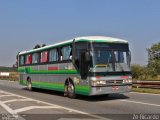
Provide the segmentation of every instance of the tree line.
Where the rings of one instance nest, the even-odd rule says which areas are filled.
[[[148,56],[148,64],[146,66],[142,66],[138,64],[135,64],[131,66],[132,73],[133,77],[133,79],[138,79],[142,80],[151,79],[160,79],[159,75],[160,77],[160,42],[156,44],[154,44],[149,48],[147,48]]]

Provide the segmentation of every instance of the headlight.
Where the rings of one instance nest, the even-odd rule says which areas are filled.
[[[101,86],[106,85],[106,81],[102,80],[98,80],[96,81],[92,81],[92,86]]]
[[[128,82],[131,83],[132,83],[132,79],[129,79]]]
[[[126,79],[122,81],[124,82],[122,83],[132,83],[132,79]]]

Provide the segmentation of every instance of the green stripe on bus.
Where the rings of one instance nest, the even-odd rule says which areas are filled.
[[[32,74],[77,74],[79,73],[75,70],[54,70],[50,71],[46,70],[38,70],[40,71],[34,70],[32,70],[27,73]]]
[[[106,40],[96,39],[98,40],[88,40],[84,39],[80,39],[75,42],[90,42],[103,43],[115,43],[116,44],[121,43],[128,44],[128,42],[120,41],[114,41],[110,39]]]
[[[64,84],[60,83],[54,83],[42,82],[32,81],[32,86],[36,88],[39,88],[53,90],[62,91],[63,93],[64,89]],[[90,90],[89,86],[84,86],[76,85],[75,87],[75,91],[77,94],[88,95],[89,95],[90,91]],[[26,85],[26,80],[20,80],[20,84],[22,85]]]
[[[26,72],[28,74],[78,74],[78,72],[77,71],[72,69],[73,70],[33,70],[32,67],[25,67],[27,68],[23,67],[19,67],[18,70],[18,72]]]
[[[75,92],[79,94],[85,95],[89,95],[90,91],[90,87],[88,86],[84,86],[76,85],[75,88]]]
[[[18,67],[18,72],[25,72],[25,67]]]

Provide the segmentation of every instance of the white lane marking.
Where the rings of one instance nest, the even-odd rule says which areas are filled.
[[[16,95],[9,94],[7,95],[0,95],[0,98],[5,97],[15,96]]]
[[[17,113],[13,110],[7,106],[7,105],[0,101],[0,105],[9,112],[9,113],[13,115],[17,115]]]
[[[151,95],[160,96],[160,94],[157,94],[145,93],[133,92],[129,92],[134,94],[138,94]]]
[[[111,120],[111,119],[96,115],[91,114],[86,112],[81,111],[70,108],[65,107],[58,105],[50,103],[49,103],[42,101],[30,98],[23,96],[8,92],[4,91],[1,91],[4,93],[13,95],[19,97],[26,99],[30,99],[37,102],[52,106],[56,106],[55,107],[57,106],[58,108],[65,109],[66,110],[75,112],[81,114],[87,115],[91,117],[97,118],[103,120]]]
[[[48,109],[55,108],[53,109],[58,108],[60,107],[54,106],[28,106],[30,107],[26,107],[14,110],[17,114],[18,113],[30,110],[35,109],[39,109],[37,108],[44,109]]]
[[[9,81],[7,82],[11,82],[11,83],[16,81]]]
[[[160,107],[160,105],[158,104],[154,104],[141,102],[134,101],[128,100],[120,100],[120,101],[133,103],[141,104],[153,106]]]
[[[20,101],[33,101],[30,99],[14,99],[5,101],[2,102],[6,104],[7,103]]]
[[[61,118],[57,120],[100,120],[98,119],[85,119],[79,118],[81,119],[75,118]]]

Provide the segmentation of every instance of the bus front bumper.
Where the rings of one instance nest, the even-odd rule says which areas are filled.
[[[131,92],[132,86],[133,85],[127,85],[123,86],[111,86],[99,87],[101,86],[91,87],[90,91],[91,89],[90,93],[90,96],[95,95],[102,95],[107,94],[118,93],[122,93]]]

